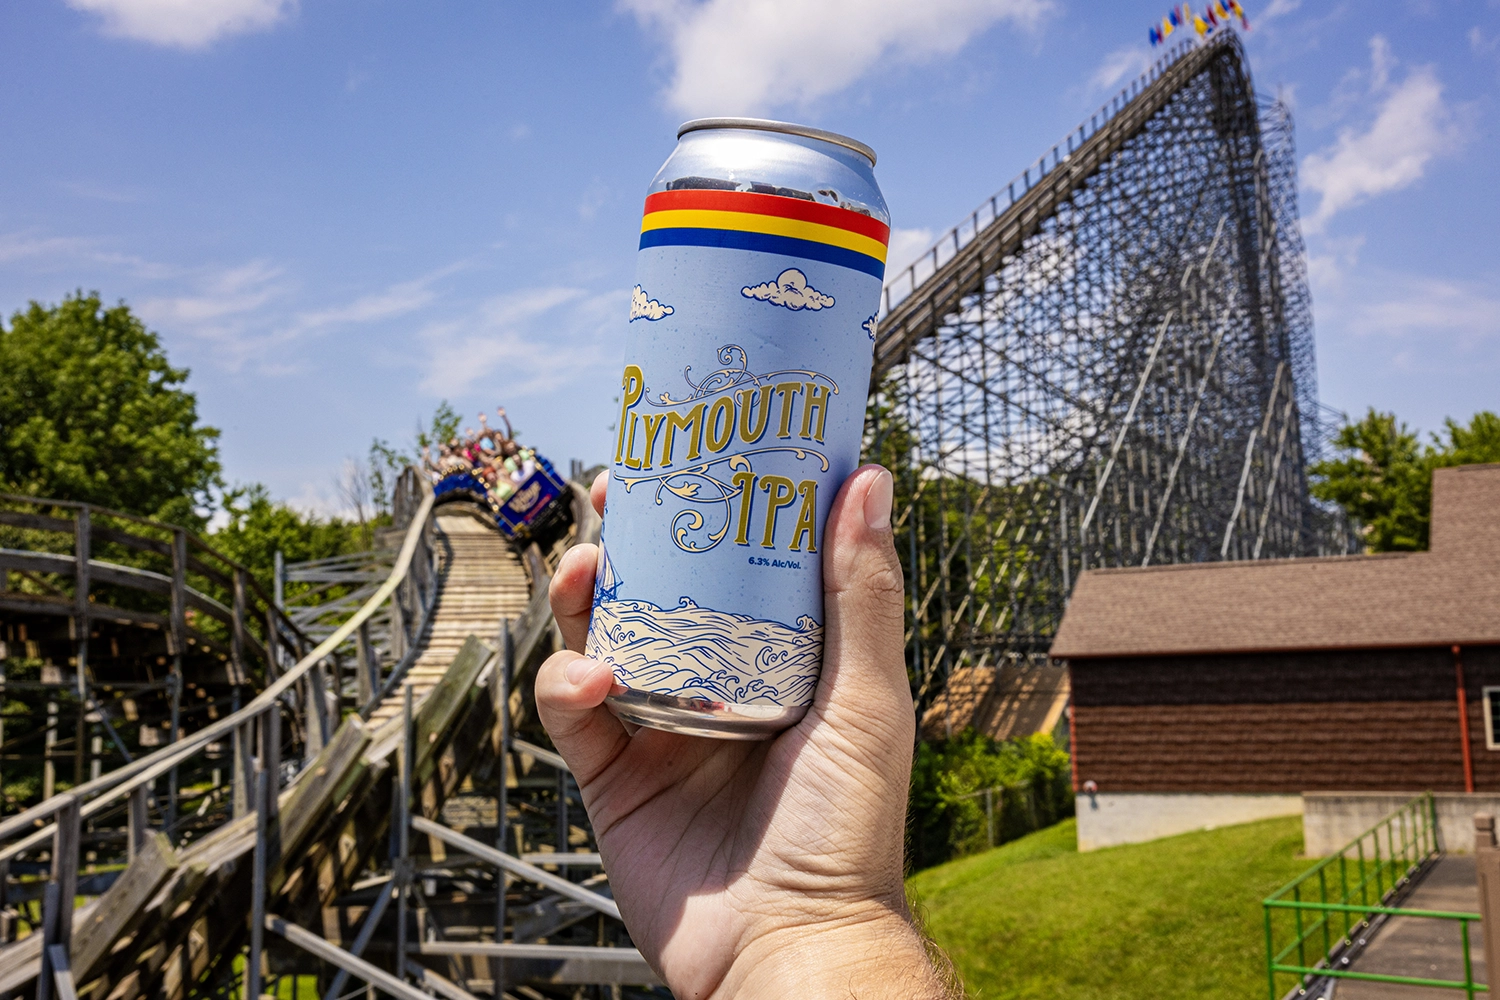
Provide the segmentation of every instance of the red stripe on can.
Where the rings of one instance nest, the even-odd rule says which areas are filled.
[[[690,189],[655,193],[646,197],[644,214],[667,210],[705,210],[738,212],[782,217],[839,228],[866,236],[885,244],[889,242],[889,227],[875,218],[850,210],[791,197],[750,192]]]

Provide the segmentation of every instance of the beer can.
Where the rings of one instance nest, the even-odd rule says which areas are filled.
[[[599,563],[586,654],[611,665],[617,684],[608,702],[619,717],[634,723],[689,734],[737,739],[767,739],[801,719],[811,703],[821,667],[824,629],[821,562],[826,520],[837,490],[859,459],[889,229],[889,215],[873,174],[875,153],[861,142],[814,128],[764,120],[720,118],[690,121],[679,129],[677,146],[655,178],[646,198],[629,314]]]

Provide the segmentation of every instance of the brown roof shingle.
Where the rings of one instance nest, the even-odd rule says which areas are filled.
[[[1053,657],[1070,658],[1500,643],[1500,464],[1438,469],[1434,476],[1431,548],[1429,552],[1251,562],[1229,562],[1089,571],[1080,576],[1050,652]]]

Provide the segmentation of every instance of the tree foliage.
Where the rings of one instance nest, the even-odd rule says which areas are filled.
[[[914,761],[908,813],[909,857],[914,870],[987,848],[990,842],[983,790],[991,789],[996,845],[1053,823],[1073,813],[1069,755],[1047,733],[998,742],[969,728],[947,739],[918,744]]]
[[[265,486],[256,484],[226,492],[222,506],[227,516],[226,523],[207,538],[217,550],[246,567],[269,593],[272,587],[275,553],[279,550],[287,562],[297,562],[361,551],[370,547],[370,540],[360,524],[338,518],[326,518],[303,512],[271,498]]]
[[[199,423],[196,396],[183,388],[189,372],[170,365],[159,341],[123,303],[104,309],[98,295],[78,293],[49,308],[35,302],[0,326],[0,488],[10,492],[91,503],[194,528],[201,527],[220,475],[216,429]]]
[[[1434,434],[1426,445],[1394,414],[1370,410],[1362,419],[1345,424],[1336,436],[1335,445],[1343,454],[1312,467],[1314,497],[1339,504],[1362,527],[1368,552],[1425,550],[1429,545],[1432,473],[1435,468],[1500,461],[1500,417],[1486,410],[1475,415],[1466,426],[1447,418],[1443,434]]]

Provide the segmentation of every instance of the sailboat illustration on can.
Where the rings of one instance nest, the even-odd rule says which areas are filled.
[[[608,550],[601,537],[599,558],[596,576],[596,583],[592,605],[597,609],[602,603],[617,601],[617,594],[622,581],[618,576],[613,562],[610,558]]]

